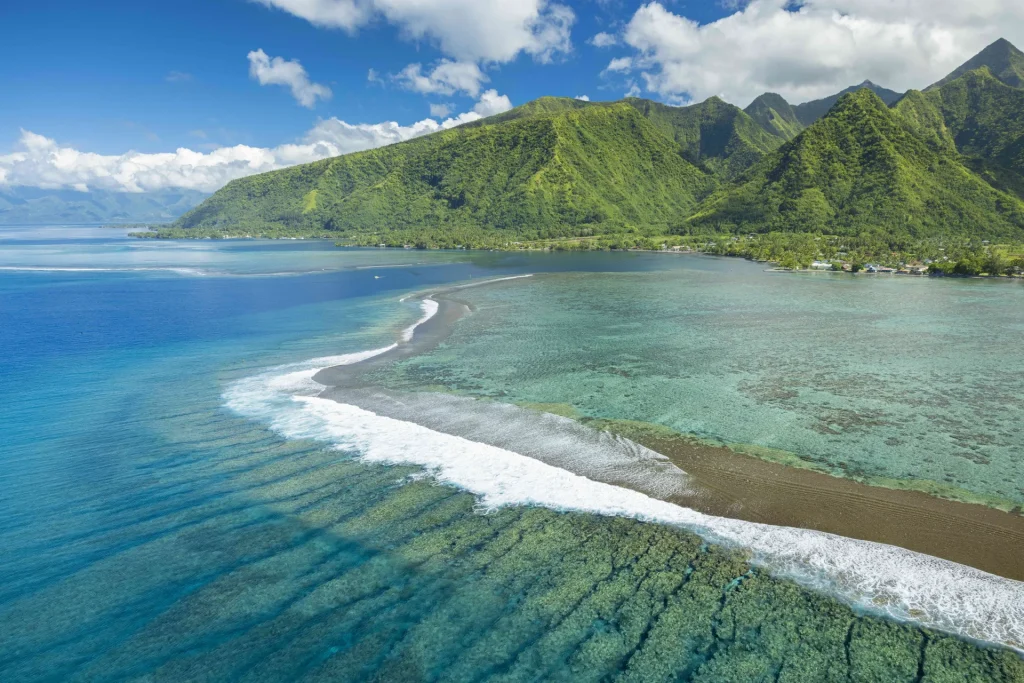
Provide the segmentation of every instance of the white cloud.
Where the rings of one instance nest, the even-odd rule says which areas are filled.
[[[176,71],[170,71],[165,77],[165,81],[172,83],[188,82],[194,79],[191,73]]]
[[[511,100],[505,95],[499,95],[496,90],[491,89],[484,92],[473,109],[473,113],[477,114],[480,117],[487,117],[502,113],[512,108]]]
[[[605,72],[629,72],[633,67],[633,60],[629,57],[623,57],[621,58],[616,58],[611,60],[605,70]]]
[[[525,52],[541,62],[550,61],[557,53],[566,53],[571,49],[570,28],[576,17],[568,6],[544,0],[254,0],[264,5],[278,8],[320,26],[354,31],[379,17],[396,26],[408,37],[415,40],[427,40],[437,44],[443,53],[460,61],[506,62]]]
[[[624,95],[624,97],[639,97],[642,93],[641,89],[635,81],[631,80],[626,83],[629,87],[628,91]]]
[[[415,63],[409,65],[393,78],[405,88],[424,94],[435,94],[452,95],[460,91],[475,97],[479,94],[482,83],[490,80],[474,62],[460,62],[443,59],[428,73],[424,73],[421,64]]]
[[[585,95],[579,95],[574,98],[577,100],[588,102],[591,100],[589,96],[584,94]]]
[[[185,188],[212,192],[236,178],[399,142],[453,127],[508,110],[512,106],[508,97],[489,89],[481,95],[473,110],[442,121],[428,118],[405,127],[393,121],[370,124],[352,124],[333,118],[319,121],[299,142],[268,148],[259,148],[242,145],[218,148],[206,153],[180,148],[173,152],[152,154],[130,152],[120,155],[102,155],[60,146],[55,140],[23,130],[15,151],[0,157],[0,185],[16,185],[46,188],[100,189],[131,192],[151,191],[169,188]]]
[[[372,19],[373,11],[372,3],[362,0],[253,0],[268,7],[276,7],[308,21],[316,25],[333,28],[341,28],[352,31]]]
[[[250,52],[247,56],[250,64],[250,76],[258,81],[262,85],[280,85],[289,87],[293,96],[300,105],[309,108],[313,108],[318,98],[324,100],[329,99],[332,94],[330,89],[323,85],[311,82],[307,73],[298,60],[288,61],[280,57],[270,57],[261,49]]]
[[[671,12],[656,1],[638,8],[624,32],[625,42],[637,50],[632,66],[643,69],[647,88],[666,97],[691,96],[698,101],[715,94],[742,106],[764,91],[775,91],[795,102],[826,96],[867,79],[896,90],[927,87],[1000,36],[1024,45],[1024,4],[1018,0],[823,0],[753,0],[730,15],[706,26]]]
[[[446,118],[453,110],[453,105],[449,103],[431,103],[429,106],[431,116],[437,118]]]
[[[599,32],[586,42],[598,48],[610,47],[618,44],[618,39],[612,34],[605,32]]]

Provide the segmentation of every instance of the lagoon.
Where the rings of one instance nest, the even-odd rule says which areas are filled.
[[[608,440],[586,424],[590,420],[628,420],[711,441],[781,452],[836,476],[936,482],[938,493],[1020,504],[1020,403],[1011,381],[1021,368],[1011,340],[1022,328],[1022,288],[1017,283],[803,278],[767,273],[747,262],[652,254],[531,255],[340,250],[321,242],[134,242],[118,234],[38,230],[0,238],[1,420],[4,435],[0,581],[0,671],[4,680],[173,680],[599,678],[651,680],[670,674],[710,681],[779,675],[797,680],[914,680],[921,668],[937,673],[970,666],[996,680],[1019,680],[1019,656],[889,618],[831,590],[747,564],[741,546],[709,543],[686,528],[512,499],[492,507],[478,489],[436,484],[420,464],[370,456],[383,446],[370,431],[333,437],[300,411],[290,423],[277,422],[307,397],[302,387],[259,399],[283,402],[264,416],[238,404],[239,393],[257,378],[306,377],[341,358],[403,342],[403,332],[423,317],[418,292],[529,273],[534,276],[460,291],[470,310],[437,345],[373,370],[370,390],[484,403],[492,409],[569,414],[578,439]],[[468,438],[404,421],[411,436],[397,447],[444,459]],[[989,641],[1010,643],[1020,626],[1006,621]],[[957,633],[958,614],[949,613],[943,631]],[[522,436],[510,430],[502,441],[507,452]],[[1000,579],[994,584],[1011,596],[1019,584]],[[566,458],[557,477],[577,476]]]

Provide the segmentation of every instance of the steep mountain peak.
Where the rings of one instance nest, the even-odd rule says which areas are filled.
[[[1024,54],[1006,39],[1000,38],[963,64],[947,76],[931,86],[926,90],[933,90],[941,87],[955,80],[968,73],[983,67],[987,67],[993,76],[1006,85],[1016,88],[1024,88]]]
[[[902,94],[878,85],[866,79],[862,84],[849,87],[835,95],[795,106],[794,110],[800,122],[805,126],[809,126],[826,114],[842,96],[866,89],[872,92],[888,106],[898,101]]]
[[[915,236],[974,233],[981,227],[995,235],[1024,236],[1024,203],[995,188],[961,164],[958,158],[916,136],[903,120],[903,113],[892,110],[872,88],[862,88],[841,95],[826,115],[743,174],[736,184],[724,186],[707,199],[688,221],[694,228],[749,232],[795,232],[818,231],[831,234],[857,234],[884,225]],[[918,92],[912,99],[922,100]]]
[[[859,108],[869,107],[873,109],[887,109],[886,104],[880,96],[867,86],[850,92],[843,93],[838,99],[832,110],[833,111],[839,111],[856,107]]]
[[[753,101],[744,111],[767,132],[787,140],[794,138],[804,128],[792,106],[780,95],[776,93],[764,93]]]

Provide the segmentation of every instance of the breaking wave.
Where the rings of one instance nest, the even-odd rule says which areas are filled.
[[[619,437],[606,436],[566,418],[543,416],[515,407],[437,395],[356,394],[359,401],[378,401],[379,410],[416,419],[399,419],[320,395],[324,388],[311,378],[325,367],[354,364],[389,351],[394,346],[278,367],[232,383],[223,394],[227,407],[241,415],[265,423],[285,438],[317,440],[354,454],[366,462],[423,466],[437,480],[475,494],[482,512],[506,506],[536,505],[561,510],[620,516],[676,526],[697,533],[710,542],[748,551],[754,565],[845,601],[857,608],[982,641],[1024,650],[1024,583],[995,576],[973,568],[893,546],[803,529],[773,526],[707,515],[616,484],[629,466],[642,475],[652,467],[684,487],[687,475],[640,445]],[[424,304],[424,322],[437,310]],[[386,402],[406,404],[400,410]]]

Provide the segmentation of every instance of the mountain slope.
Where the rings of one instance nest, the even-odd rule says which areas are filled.
[[[750,171],[738,186],[722,189],[707,200],[690,222],[691,228],[752,231],[828,232],[834,234],[858,234],[863,232],[917,237],[952,234],[1024,238],[1024,202],[997,190],[962,165],[957,155],[942,153],[912,133],[910,128],[869,89],[843,96],[827,115]]]
[[[907,121],[918,134],[940,149],[954,148],[963,155],[967,164],[998,188],[1008,190],[1024,198],[1024,89],[1010,87],[993,75],[986,65],[968,72],[938,88],[909,96],[895,106],[895,111]]]
[[[403,143],[233,181],[176,224],[182,228],[266,230],[330,230],[349,235],[424,230],[462,235],[482,230],[501,230],[509,237],[555,237],[625,230],[635,227],[665,229],[680,222],[714,186],[714,179],[682,158],[677,145],[628,103],[582,107],[547,101],[469,126],[464,126]]]
[[[938,89],[968,73],[986,66],[996,79],[1006,85],[1016,88],[1024,88],[1024,54],[1006,39],[999,39],[945,77],[927,88],[926,91]]]
[[[753,101],[744,111],[765,130],[788,141],[795,137],[806,127],[800,121],[793,107],[780,95],[773,93],[765,93]]]
[[[837,94],[825,98],[804,103],[795,106],[794,111],[798,120],[805,126],[809,126],[829,112],[842,96],[854,93],[867,88],[876,95],[887,105],[891,105],[899,100],[901,94],[868,81],[864,82],[858,85],[849,87]]]
[[[15,186],[0,189],[0,224],[76,224],[99,223],[167,222],[175,219],[202,202],[209,195],[193,190],[168,190],[156,192],[135,193],[94,190],[83,192],[72,190],[52,190]]]
[[[784,139],[765,131],[753,119],[740,109],[715,96],[702,103],[685,107],[674,107],[644,99],[628,98],[624,101],[638,110],[664,134],[678,143],[684,156],[693,163],[703,166],[720,177],[732,179],[783,144]]]

